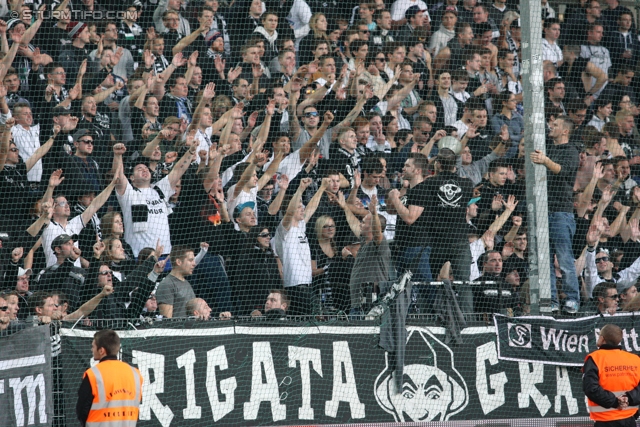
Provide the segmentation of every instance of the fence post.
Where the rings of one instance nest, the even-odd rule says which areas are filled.
[[[531,313],[550,312],[551,293],[550,286],[549,237],[548,226],[547,169],[541,165],[534,165],[529,159],[529,154],[536,149],[545,152],[545,134],[544,87],[541,45],[542,36],[541,13],[541,3],[524,1],[520,5],[522,37],[521,45],[522,53],[522,67],[523,99],[525,115],[525,156],[528,229],[528,246],[530,273],[529,277],[531,308]]]

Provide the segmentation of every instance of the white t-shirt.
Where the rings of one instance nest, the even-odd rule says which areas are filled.
[[[429,22],[431,21],[430,17],[426,3],[420,0],[413,1],[409,0],[397,0],[392,4],[390,12],[392,20],[399,21],[405,18],[405,13],[407,9],[412,6],[416,5],[423,11],[423,15],[427,18]]]
[[[206,158],[208,163],[209,150],[211,145],[211,141],[209,136],[204,132],[198,129],[195,136],[195,140],[198,144],[198,149],[197,147],[196,154],[203,150],[207,152]],[[198,164],[200,164],[201,160],[198,154],[195,161]]]
[[[288,232],[281,222],[276,230],[275,243],[277,255],[281,258],[283,266],[284,282],[284,287],[291,287],[303,284],[312,284],[311,254],[310,248],[306,234],[306,224],[304,220],[300,220],[296,228],[292,225]]]
[[[46,266],[48,267],[57,263],[57,258],[51,247],[51,243],[55,240],[55,238],[62,234],[67,234],[71,236],[75,234],[79,234],[85,226],[82,220],[82,216],[79,215],[68,221],[66,228],[52,220],[48,226],[44,230],[42,234],[42,244],[46,258]],[[80,260],[78,257],[74,264],[77,267],[81,267]],[[92,255],[89,254],[81,254],[87,259]],[[78,242],[74,241],[74,246],[79,247]]]
[[[166,254],[170,253],[171,249],[170,232],[168,218],[168,209],[166,203],[175,192],[170,184],[167,176],[153,185],[161,190],[165,198],[163,200],[154,188],[142,188],[138,193],[128,181],[124,195],[116,194],[122,210],[123,216],[125,233],[124,234],[125,240],[131,247],[136,257],[143,248],[148,247],[155,248],[159,238]],[[148,209],[148,217],[146,231],[136,233],[133,226],[131,206],[136,203],[137,198],[146,201]]]
[[[280,163],[277,171],[281,174],[285,174],[290,181],[294,179],[303,169],[303,165],[300,161],[300,150],[296,150],[283,159]]]
[[[563,61],[563,54],[560,48],[557,43],[550,44],[547,40],[543,38],[542,41],[542,53],[543,61],[546,60],[550,61],[555,64],[559,63],[559,62]]]
[[[258,219],[257,200],[257,196],[258,190],[257,186],[252,188],[250,192],[246,192],[242,189],[236,198],[232,198],[235,190],[236,186],[235,184],[229,188],[227,196],[228,204],[228,211],[230,216],[232,216],[236,206],[240,205],[247,202],[254,202],[254,212],[257,220]]]
[[[482,275],[478,267],[477,262],[481,255],[485,253],[485,247],[484,242],[481,237],[474,242],[470,244],[470,247],[472,256],[471,258],[470,281],[473,281]]]

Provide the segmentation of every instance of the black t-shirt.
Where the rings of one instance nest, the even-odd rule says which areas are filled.
[[[579,164],[579,153],[576,147],[571,143],[557,145],[553,145],[548,148],[547,155],[551,160],[561,166],[561,171],[557,174],[547,170],[547,175],[548,185],[547,190],[549,195],[548,202],[548,208],[550,213],[559,212],[573,213],[573,189]]]
[[[7,224],[22,224],[24,220],[29,217],[29,212],[30,204],[33,200],[29,193],[29,184],[27,178],[27,172],[25,163],[21,161],[14,167],[6,164],[0,172],[0,192],[5,202],[0,209],[0,215],[10,220]]]
[[[428,221],[426,211],[423,211],[413,224],[409,225],[398,215],[396,226],[395,240],[397,243],[398,248],[421,247],[430,245],[428,233]],[[408,208],[412,205],[422,207],[426,210],[428,203],[428,192],[429,188],[423,182],[409,189],[405,195],[401,199],[402,204]]]
[[[452,172],[440,172],[436,176],[426,179],[421,185],[426,188],[427,204],[423,214],[426,218],[430,231],[430,235],[433,242],[455,244],[465,241],[467,237],[466,207],[473,196],[473,184],[470,179],[461,177]]]

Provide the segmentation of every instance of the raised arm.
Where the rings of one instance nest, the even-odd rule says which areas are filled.
[[[300,152],[300,160],[303,164],[311,155],[316,148],[318,142],[322,137],[333,120],[334,116],[330,111],[326,111],[324,115],[323,123],[322,124],[305,144],[301,147]]]
[[[87,224],[91,219],[94,214],[101,208],[111,195],[113,190],[116,186],[117,182],[120,178],[121,173],[116,173],[113,178],[109,185],[97,196],[85,210],[81,215],[83,224]]]
[[[274,157],[273,161],[272,161],[267,169],[258,181],[257,186],[259,192],[265,185],[270,182],[270,181],[277,171],[282,160],[283,160],[284,152],[279,152]]]
[[[517,207],[518,201],[516,200],[514,195],[509,195],[507,201],[508,202],[501,201],[505,209],[501,215],[493,222],[489,228],[494,234],[497,234],[512,214],[516,207]]]
[[[25,161],[25,164],[27,171],[30,171],[33,167],[40,159],[46,155],[51,148],[54,142],[55,138],[60,131],[60,125],[54,125],[54,132],[52,136],[48,139],[46,143],[39,147],[34,153],[34,154]],[[13,119],[13,118],[7,120],[7,122]]]
[[[102,300],[104,298],[113,293],[114,289],[112,285],[106,284],[102,289],[100,293],[95,296],[85,303],[74,312],[64,316],[62,320],[67,321],[71,321],[79,319],[87,316],[92,313]]]
[[[124,195],[127,187],[128,182],[127,178],[124,173],[123,156],[126,151],[125,145],[121,143],[118,143],[113,146],[113,150],[114,154],[112,165],[112,171],[115,176],[119,175],[116,185],[116,190],[119,195]]]
[[[196,155],[197,145],[194,141],[187,151],[183,156],[172,169],[168,176],[168,181],[172,188],[176,188],[175,187],[186,171]],[[192,137],[194,133],[190,133],[187,137],[188,138]]]
[[[9,152],[11,135],[11,126],[5,125],[3,133],[0,139],[0,172],[4,169],[5,162]]]
[[[304,216],[305,222],[308,222],[316,211],[319,204],[322,196],[329,184],[327,178],[323,178],[322,182],[318,190],[311,199],[306,207]]]
[[[199,124],[204,108],[208,106],[211,101],[215,96],[215,83],[208,83],[205,87],[199,102],[193,115],[193,118],[188,128],[188,131],[198,128]]]
[[[288,231],[290,230],[292,222],[294,218],[295,212],[299,207],[300,203],[301,203],[302,195],[312,182],[312,179],[307,177],[302,179],[298,188],[294,194],[290,201],[286,212],[282,220],[282,224],[284,228]]]
[[[381,227],[381,222],[377,210],[378,203],[378,199],[376,195],[373,195],[370,200],[369,206],[369,210],[371,214],[371,225],[372,229],[373,241],[376,245],[380,245],[384,238],[383,231]]]
[[[181,52],[188,46],[192,43],[203,33],[209,29],[202,25],[204,25],[202,21],[200,27],[187,36],[182,38],[172,49],[172,55],[176,55],[176,54]]]
[[[420,73],[414,73],[412,81],[401,89],[396,92],[388,101],[387,111],[394,111],[398,104],[408,96],[418,82],[420,77]]]
[[[337,197],[337,203],[344,211],[350,228],[357,237],[360,237],[361,233],[361,229],[360,222],[358,219],[349,208],[347,204],[343,193],[340,191],[337,196],[329,195],[331,193],[327,193],[330,198]]]

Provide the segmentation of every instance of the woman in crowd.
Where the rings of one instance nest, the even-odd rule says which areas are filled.
[[[326,16],[322,13],[314,13],[310,19],[309,24],[310,31],[308,35],[304,37],[300,40],[298,51],[299,55],[299,64],[306,64],[312,61],[313,59],[312,53],[315,48],[317,40],[323,40],[330,44],[329,38],[327,34],[327,21]]]
[[[332,217],[322,216],[316,220],[315,227],[317,242],[311,246],[312,260],[312,271],[314,290],[320,293],[323,312],[346,311],[350,305],[349,296],[349,281],[354,258],[353,253],[346,247],[339,249],[336,245],[335,237],[336,233],[336,226]]]
[[[119,265],[128,272],[135,268],[135,258],[132,247],[124,240],[124,229],[123,220],[121,214],[116,212],[107,212],[101,219],[101,229],[103,241],[109,239],[118,240],[123,250],[125,257],[124,259],[118,261],[118,265]]]

